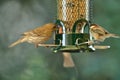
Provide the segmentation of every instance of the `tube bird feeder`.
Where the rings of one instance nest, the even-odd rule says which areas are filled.
[[[60,29],[55,32],[55,45],[59,45],[60,46],[56,46],[53,50],[55,52],[60,51],[64,51],[62,52],[66,51],[70,52],[73,51],[78,52],[78,51],[80,52],[81,51],[85,52],[86,51],[90,52],[95,50],[92,46],[87,43],[84,43],[92,39],[90,34],[89,31],[90,24],[91,18],[91,9],[92,5],[91,7],[92,2],[91,1],[93,0],[57,0],[57,17],[56,24],[59,28]]]

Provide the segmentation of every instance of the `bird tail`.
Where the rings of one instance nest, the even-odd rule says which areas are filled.
[[[25,42],[27,39],[28,38],[23,37],[19,39],[10,45],[9,47],[13,47],[18,44]]]
[[[63,52],[64,63],[63,64],[64,67],[74,67],[75,65],[72,58],[70,53],[67,52]]]
[[[120,36],[115,34],[108,34],[108,37],[119,38],[120,38]]]

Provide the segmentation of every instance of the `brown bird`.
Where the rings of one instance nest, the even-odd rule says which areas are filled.
[[[51,37],[53,32],[57,29],[56,25],[53,23],[50,23],[46,24],[33,30],[28,31],[28,32],[23,33],[23,36],[18,40],[10,45],[9,47],[12,47],[20,43],[26,42],[35,44],[36,47],[38,47],[38,44],[46,42],[49,38],[50,40],[50,36]]]
[[[112,37],[116,38],[120,38],[120,36],[119,36],[115,34],[110,33],[102,27],[99,25],[95,24],[91,24],[90,28],[90,32],[95,41],[102,42],[107,38]]]

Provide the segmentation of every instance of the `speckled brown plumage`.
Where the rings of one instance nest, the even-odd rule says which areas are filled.
[[[20,43],[26,42],[35,44],[36,48],[38,45],[38,44],[46,42],[49,38],[50,40],[50,38],[52,35],[53,31],[55,31],[57,27],[56,27],[54,23],[49,23],[47,24],[46,24],[33,30],[27,31],[29,32],[24,32],[22,37],[15,42],[10,45],[9,47],[12,47]]]
[[[94,37],[94,40],[102,42],[107,38],[112,37],[116,38],[120,38],[118,35],[110,33],[102,27],[96,24],[91,24],[90,29],[90,34],[91,32],[93,39]]]

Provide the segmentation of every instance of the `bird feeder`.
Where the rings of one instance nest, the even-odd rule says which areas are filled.
[[[84,51],[82,52],[86,51],[90,52],[95,50],[92,46],[87,43],[84,43],[92,39],[90,33],[89,34],[89,29],[91,18],[91,12],[90,14],[91,10],[91,0],[57,0],[57,17],[56,24],[58,27],[60,29],[56,31],[55,36],[55,45],[60,45],[58,46],[53,49],[55,51],[53,52],[62,51]]]
[[[97,45],[92,45],[95,43],[90,41],[94,41],[92,40],[92,36],[89,31],[90,30],[90,26],[92,21],[92,0],[57,0],[57,17],[56,24],[59,29],[55,31],[55,34],[54,39],[55,43],[53,44],[39,44],[39,46],[43,46],[54,47],[53,50],[53,52],[59,52],[57,51],[66,52],[92,52],[96,50],[94,49],[107,49],[111,47],[109,46],[103,46]]]

